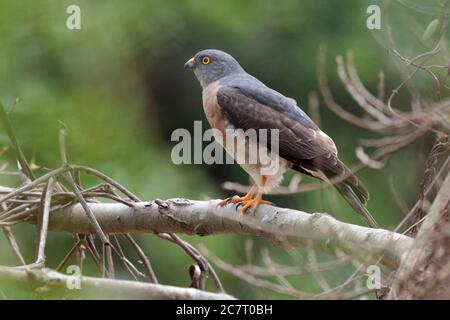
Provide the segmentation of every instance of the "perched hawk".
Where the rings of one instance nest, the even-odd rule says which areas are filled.
[[[185,68],[192,69],[203,88],[203,108],[210,125],[219,132],[224,133],[215,137],[231,156],[235,158],[240,151],[235,149],[231,150],[225,140],[227,130],[265,129],[269,130],[278,129],[278,152],[275,156],[279,165],[276,171],[269,174],[262,174],[262,165],[258,163],[239,163],[255,182],[248,194],[242,197],[235,196],[221,202],[222,206],[230,202],[242,204],[241,213],[245,213],[247,209],[251,207],[256,208],[260,203],[270,203],[261,199],[262,195],[278,185],[281,181],[284,173],[288,168],[330,183],[330,179],[342,176],[341,181],[333,184],[340,193],[371,227],[377,227],[377,224],[365,206],[368,196],[368,192],[362,184],[338,158],[336,147],[332,139],[315,124],[297,104],[295,100],[287,97],[268,87],[254,77],[248,74],[232,56],[224,52],[210,49],[199,52],[185,64]],[[257,141],[247,141],[247,143],[255,143],[259,145]]]

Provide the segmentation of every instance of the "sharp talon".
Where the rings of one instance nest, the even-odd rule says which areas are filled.
[[[253,208],[255,209],[261,204],[272,205],[272,202],[268,201],[262,199],[262,195],[260,194],[253,199],[247,200],[248,201],[243,201],[240,203],[242,206],[240,210],[240,214],[245,214],[249,208]]]
[[[219,202],[218,205],[219,206],[223,207],[229,203],[238,204],[238,206],[243,202],[245,202],[251,200],[254,193],[251,189],[245,196],[241,197],[237,195],[234,196],[230,198],[227,198]]]
[[[255,198],[250,200],[244,203],[242,203],[242,206],[240,210],[240,214],[242,215],[246,214],[247,210],[251,207],[255,207],[254,206],[256,202]]]
[[[218,203],[218,206],[223,207],[228,204],[231,200],[231,198],[227,198],[223,200]]]

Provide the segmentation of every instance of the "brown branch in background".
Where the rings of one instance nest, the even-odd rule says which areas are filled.
[[[138,277],[145,277],[145,274],[139,271],[130,260],[127,259],[122,249],[122,247],[118,239],[117,235],[113,235],[114,240],[116,244],[115,248],[117,248],[115,252],[118,257],[119,257],[120,261],[124,267],[134,279],[136,282],[138,279]]]
[[[450,235],[448,231],[450,226],[449,219],[450,195],[450,174],[447,174],[442,186],[437,194],[423,223],[417,234],[416,239],[411,247],[406,253],[396,273],[395,279],[388,297],[394,299],[415,299],[427,297],[434,298],[448,298],[450,291],[450,273],[448,267],[450,264],[450,254],[449,250],[450,239]],[[439,275],[438,281],[436,281],[436,275]]]
[[[400,194],[398,189],[394,181],[394,177],[391,175],[389,178],[389,184],[390,190],[398,206],[405,215],[409,212],[409,210],[408,206],[403,198]]]
[[[78,265],[82,268],[87,250],[104,276],[115,278],[115,269],[113,261],[113,253],[117,255],[125,268],[134,278],[144,275],[126,258],[118,240],[116,239],[117,248],[112,245],[90,209],[90,204],[98,202],[96,197],[105,197],[125,205],[130,208],[134,207],[133,202],[141,201],[133,193],[113,179],[94,169],[82,166],[70,165],[65,147],[65,128],[61,128],[59,137],[60,151],[62,166],[36,179],[31,172],[27,172],[29,166],[18,144],[7,115],[2,108],[2,122],[11,129],[8,132],[15,148],[17,158],[21,161],[22,176],[25,178],[22,186],[16,189],[0,187],[0,191],[3,195],[0,199],[0,204],[4,210],[0,210],[0,224],[15,253],[23,266],[25,262],[9,226],[27,221],[31,218],[37,219],[38,240],[37,257],[36,263],[25,267],[30,268],[44,268],[45,260],[44,252],[47,234],[49,216],[54,212],[78,202],[83,209],[102,244],[102,254],[98,253],[91,235],[74,232],[76,242],[57,267],[59,271],[76,252]],[[220,292],[225,292],[217,275],[211,266],[201,254],[190,244],[173,234],[161,233],[160,237],[179,246],[198,263],[201,273],[199,280],[200,288],[205,288],[207,274],[211,275],[212,280]],[[130,234],[122,233],[139,257],[149,281],[157,283],[157,279],[147,256]],[[93,175],[102,180],[102,184],[85,189],[81,186],[80,173],[82,172]],[[115,190],[129,198],[124,200]],[[66,185],[59,183],[57,179],[64,181]]]
[[[3,227],[2,229],[4,234],[6,238],[9,242],[13,250],[13,251],[17,258],[19,262],[22,266],[26,265],[25,259],[24,258],[20,250],[19,246],[15,237],[11,231],[10,227]]]
[[[143,265],[148,278],[150,282],[157,284],[158,282],[156,275],[153,269],[150,261],[141,248],[137,243],[132,237],[131,235],[127,233],[128,234],[124,234],[125,239],[129,242],[137,253]]]
[[[409,9],[416,11],[416,12],[428,15],[435,16],[450,17],[450,11],[448,8],[448,2],[447,4],[447,8],[444,6],[439,6],[435,8],[432,5],[426,6],[419,4],[406,0],[397,0],[398,4],[399,3],[406,8]],[[422,2],[425,3],[427,2]]]
[[[295,266],[286,266],[275,263],[266,249],[261,250],[261,257],[265,266],[249,265],[234,265],[221,259],[210,251],[203,245],[198,247],[208,258],[222,270],[259,289],[277,292],[287,296],[303,299],[335,299],[337,298],[348,299],[372,292],[366,289],[361,290],[362,284],[365,280],[365,275],[361,266],[358,267],[349,279],[339,286],[332,288],[327,284],[325,284],[326,290],[319,294],[312,291],[308,292],[297,289],[290,282],[293,276],[299,276],[311,273],[316,275],[322,271],[331,269],[336,270],[336,268],[345,266],[349,261],[348,257],[343,257],[339,260],[318,263],[313,257],[308,261],[295,258]],[[321,281],[327,282],[321,274]],[[276,283],[272,279],[278,280]]]
[[[439,179],[441,179],[446,176],[448,175],[450,168],[450,156],[448,156],[435,176],[433,180],[429,185],[424,193],[426,197],[428,196]],[[412,217],[414,213],[419,207],[420,203],[420,198],[405,216],[403,219],[396,227],[393,231],[398,232]],[[407,229],[407,230],[402,233],[406,234],[409,229]]]
[[[202,252],[216,265],[221,269],[246,282],[254,286],[261,288],[267,289],[287,295],[295,297],[301,299],[308,297],[310,293],[295,289],[291,286],[287,286],[284,284],[278,284],[274,282],[267,280],[259,278],[251,274],[244,271],[240,268],[226,262],[220,259],[206,248],[205,246],[200,246]]]
[[[264,264],[266,268],[272,272],[272,276],[275,276],[280,284],[290,289],[294,288],[284,275],[281,274],[277,272],[277,268],[274,263],[267,248],[263,248],[260,252]]]
[[[10,201],[15,196],[21,196],[21,192],[27,191],[51,178],[69,171],[71,172],[82,171],[93,174],[99,177],[103,180],[109,183],[114,183],[113,187],[115,187],[129,197],[134,199],[138,199],[132,193],[112,179],[93,169],[80,166],[70,166],[57,169],[18,189],[13,190],[0,199],[0,201]],[[177,244],[187,253],[201,264],[204,270],[210,274],[218,290],[223,292],[223,288],[218,277],[212,268],[198,252],[195,248],[180,239],[175,235],[168,235],[163,238]],[[19,223],[28,219],[36,211],[28,210],[26,209],[33,204],[27,204],[22,207],[20,212],[13,216],[17,219],[10,223]],[[74,194],[73,196],[64,198],[68,202],[64,205],[71,205]],[[56,192],[53,197],[59,197],[62,195]],[[149,270],[149,264],[145,263],[148,272]],[[61,208],[61,206],[51,210],[54,211]],[[85,205],[83,208],[86,210],[87,203],[85,200]],[[0,219],[0,220],[0,224],[7,221]],[[142,251],[137,253],[142,256]],[[128,201],[125,205],[129,206]],[[81,190],[78,195],[82,194]],[[143,259],[143,261],[147,260],[148,259]]]
[[[89,206],[88,206],[86,201],[75,182],[71,176],[66,176],[62,178],[66,179],[65,180],[69,185],[77,200],[81,205],[85,211],[87,216],[88,217],[90,222],[95,230],[97,235],[100,239],[104,246],[110,246],[109,241],[104,233],[101,229],[93,214],[90,210]]]
[[[76,251],[81,244],[82,242],[82,240],[78,240],[68,252],[63,259],[58,265],[56,268],[56,271],[61,271],[62,269],[68,261]]]
[[[425,170],[419,188],[419,205],[414,211],[412,215],[412,222],[415,226],[411,229],[410,234],[411,236],[415,236],[420,227],[419,221],[423,218],[425,214],[424,210],[425,200],[425,194],[427,189],[430,185],[436,172],[436,168],[439,156],[448,153],[450,150],[449,138],[448,135],[438,135],[425,163]]]
[[[4,128],[8,136],[11,141],[13,147],[16,154],[16,158],[20,167],[20,171],[23,175],[25,177],[30,180],[34,180],[33,174],[21,148],[14,133],[14,131],[8,116],[3,105],[2,105],[0,101],[0,122]],[[19,102],[17,99],[15,103]]]
[[[332,94],[328,84],[326,73],[326,49],[325,45],[320,45],[318,52],[317,75],[318,76],[319,88],[323,98],[326,106],[334,113],[343,120],[357,127],[358,127],[375,131],[386,129],[386,124],[380,123],[374,120],[366,119],[358,117],[349,112],[339,105],[335,101]]]
[[[176,234],[170,233],[158,233],[158,236],[162,238],[178,244],[185,252],[200,264],[204,269],[207,265],[207,270],[211,276],[218,291],[221,292],[225,292],[224,288],[220,280],[215,271],[208,262],[198,250],[194,247],[180,238]]]
[[[83,241],[87,248],[99,271],[102,272],[103,269],[104,271],[104,268],[102,264],[101,257],[96,247],[94,242],[93,235],[91,235],[87,234],[83,239]]]

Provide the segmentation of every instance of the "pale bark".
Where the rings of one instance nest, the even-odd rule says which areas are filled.
[[[132,207],[117,203],[88,203],[102,229],[106,234],[139,232],[150,233],[180,233],[194,235],[208,235],[226,233],[260,236],[276,244],[295,246],[309,244],[333,254],[337,249],[344,252],[355,259],[368,264],[379,262],[391,269],[397,268],[404,253],[408,251],[414,240],[401,234],[382,229],[374,229],[341,222],[327,214],[319,213],[311,214],[295,210],[263,205],[246,215],[240,215],[235,206],[229,205],[224,208],[218,206],[218,200],[204,201],[197,201],[181,199],[171,199],[137,203]],[[77,204],[59,211],[53,212],[50,217],[49,230],[62,231],[73,233],[93,233],[92,228],[82,207]]]
[[[42,292],[61,290],[57,292],[64,296],[70,296],[74,295],[78,298],[82,295],[86,295],[90,298],[97,299],[143,299],[204,300],[222,300],[235,299],[231,296],[223,293],[213,293],[191,288],[184,288],[166,285],[154,284],[141,282],[88,277],[84,276],[80,277],[62,274],[50,269],[23,269],[0,266],[0,280],[12,282],[17,285],[21,285]],[[73,286],[79,278],[80,282],[80,290]]]

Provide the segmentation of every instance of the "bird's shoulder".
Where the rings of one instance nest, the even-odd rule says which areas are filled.
[[[259,104],[269,107],[300,123],[306,127],[316,130],[318,127],[302,109],[297,103],[295,99],[287,97],[275,90],[267,86],[262,82],[256,78],[246,73],[240,73],[242,74],[228,76],[223,78],[219,82],[219,88],[217,92],[217,99],[220,104],[224,104],[225,100],[230,101],[230,97],[234,104],[242,102],[243,97],[253,100]],[[245,107],[245,105],[241,105],[240,107]]]

